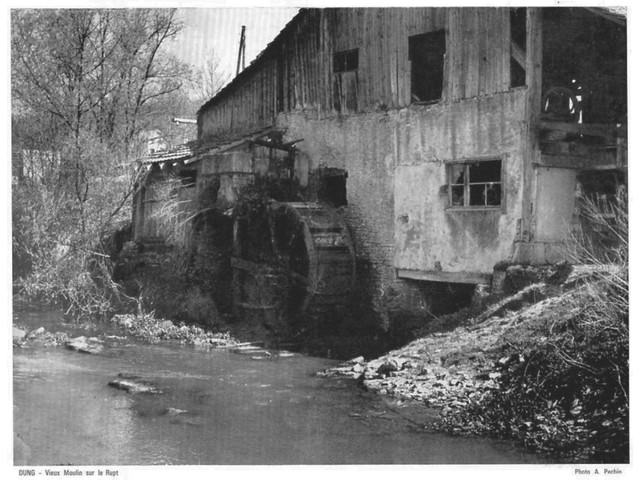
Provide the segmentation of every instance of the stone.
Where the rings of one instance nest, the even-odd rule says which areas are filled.
[[[365,370],[365,369],[364,365],[361,364],[357,364],[352,367],[352,371],[357,374],[360,374],[364,372]]]
[[[102,342],[97,339],[93,340],[93,337],[89,339],[83,336],[81,336],[68,340],[65,344],[66,348],[82,353],[95,354],[101,353],[103,349]]]
[[[400,368],[399,362],[395,358],[391,358],[386,360],[377,368],[377,373],[384,376],[387,376],[396,371]]]
[[[351,364],[361,364],[365,361],[363,356],[359,356],[349,360],[346,362],[344,363]]]
[[[169,416],[174,416],[188,413],[187,410],[179,409],[171,407],[168,407],[164,413]]]
[[[148,393],[149,394],[159,394],[163,392],[147,382],[138,379],[134,376],[129,376],[128,378],[119,373],[119,378],[117,378],[108,382],[109,386],[125,391],[132,394]]]
[[[28,335],[27,337],[28,339],[32,339],[42,335],[47,332],[46,331],[44,327],[40,327],[36,329],[31,331]]]

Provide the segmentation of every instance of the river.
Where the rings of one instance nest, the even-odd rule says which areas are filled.
[[[108,341],[103,352],[95,355],[84,354],[57,347],[13,348],[14,461],[16,465],[139,465],[174,464],[180,465],[215,464],[477,464],[537,463],[539,458],[521,452],[507,443],[430,433],[421,428],[422,407],[386,399],[362,390],[352,380],[316,377],[313,373],[337,363],[332,360],[296,355],[292,357],[256,360],[250,356],[222,350],[203,351],[192,347],[169,344],[142,344],[128,338]],[[107,385],[119,373],[136,374],[161,390],[161,394],[130,394]],[[32,327],[42,325],[54,332],[58,317],[43,313],[14,313],[14,323]]]

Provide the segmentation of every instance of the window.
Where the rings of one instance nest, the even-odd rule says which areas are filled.
[[[195,187],[196,183],[197,171],[188,169],[181,169],[178,174],[180,181],[181,186],[186,188]]]
[[[357,74],[358,66],[358,48],[353,50],[343,51],[334,53],[333,61],[334,83],[333,81],[334,104],[335,110],[342,113],[357,111],[358,83],[358,78]]]
[[[334,73],[340,73],[350,71],[354,71],[358,69],[358,49],[352,49],[354,50],[343,51],[334,53],[334,60],[333,69]]]
[[[502,203],[501,174],[502,164],[501,160],[484,160],[474,162],[456,163],[448,165],[448,175],[449,207],[482,207],[487,208],[500,207]]]
[[[338,207],[347,205],[347,201],[346,182],[348,175],[346,171],[338,168],[323,168],[319,170],[320,179],[320,183],[318,191],[318,200],[328,203],[334,207]]]
[[[440,100],[443,89],[445,45],[445,34],[444,30],[437,31],[413,36],[409,37],[409,59],[411,62],[411,94],[412,102],[424,102]]]

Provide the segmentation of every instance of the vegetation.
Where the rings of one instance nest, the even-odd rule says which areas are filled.
[[[142,132],[156,127],[170,116],[167,106],[182,103],[182,87],[191,72],[187,67],[163,52],[163,46],[179,32],[181,28],[172,10],[14,10],[11,17],[12,39],[12,127],[14,180],[12,189],[14,282],[26,296],[63,305],[67,313],[77,317],[107,314],[113,307],[113,300],[123,297],[111,279],[111,263],[101,246],[106,233],[130,219],[131,198],[140,179],[132,160],[143,153]]]

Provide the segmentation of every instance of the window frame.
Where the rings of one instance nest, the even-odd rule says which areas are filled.
[[[500,156],[491,156],[489,157],[476,157],[467,159],[452,161],[446,163],[446,173],[447,211],[504,211],[505,207],[504,172],[505,158]],[[492,161],[500,161],[500,168],[499,181],[470,182],[470,174],[469,170],[471,166],[480,163],[490,162]],[[471,205],[471,185],[485,185],[484,201],[485,205]],[[487,205],[486,191],[487,185],[500,185],[500,200],[499,204],[493,205]],[[463,187],[463,205],[453,205],[453,186]],[[462,166],[464,169],[464,174],[463,183],[454,183],[457,179],[453,178],[455,167]]]

